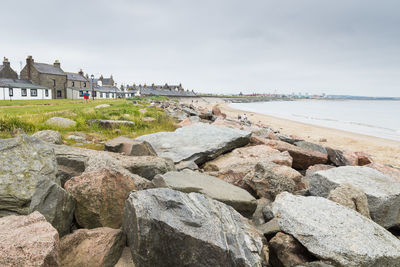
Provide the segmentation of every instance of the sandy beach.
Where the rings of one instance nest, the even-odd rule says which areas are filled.
[[[218,105],[222,112],[231,118],[237,118],[238,114],[246,113],[249,120],[253,123],[261,123],[266,125],[285,134],[298,136],[307,141],[341,150],[362,151],[371,155],[375,162],[385,164],[389,164],[396,167],[400,167],[400,142],[392,140],[375,137],[329,128],[302,123],[252,112],[244,111],[232,108],[229,104],[217,98],[206,98],[198,101],[195,105],[199,105],[211,109],[213,105]],[[320,142],[321,138],[326,138],[327,142]]]

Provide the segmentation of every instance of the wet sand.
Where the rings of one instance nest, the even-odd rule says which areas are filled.
[[[396,167],[400,167],[400,142],[392,140],[365,135],[319,126],[312,125],[252,112],[244,111],[232,108],[226,103],[220,99],[215,98],[206,98],[198,101],[195,105],[203,106],[211,109],[213,105],[217,104],[223,113],[226,113],[229,118],[237,118],[238,114],[247,114],[249,120],[253,123],[261,123],[266,125],[285,134],[294,135],[311,142],[341,150],[362,151],[371,155],[374,160],[379,163],[392,165]],[[328,141],[320,142],[324,137]]]

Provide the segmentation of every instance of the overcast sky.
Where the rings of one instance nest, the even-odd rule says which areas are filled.
[[[14,69],[19,72],[28,55],[32,55],[36,62],[53,63],[55,59],[60,59],[63,70],[77,72],[81,68],[90,74],[108,76],[112,73],[118,84],[182,83],[184,87],[200,92],[224,93],[253,92],[273,92],[284,93],[299,92],[362,95],[400,96],[400,1],[396,0],[244,0],[137,0],[89,1],[30,0],[16,1],[3,0],[1,4],[0,55],[8,57]]]

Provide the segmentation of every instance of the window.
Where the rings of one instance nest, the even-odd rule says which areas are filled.
[[[72,87],[75,87],[75,83],[76,82],[72,81]]]
[[[37,95],[37,89],[30,89],[30,94],[32,97],[36,97]]]
[[[62,96],[62,91],[61,90],[57,90],[57,98],[61,98]]]
[[[83,91],[79,91],[79,97],[83,97]]]
[[[21,96],[27,96],[27,89],[21,89]]]
[[[106,93],[106,98],[109,98],[109,93]]]
[[[13,88],[9,88],[9,95],[10,97],[13,96]]]
[[[87,87],[86,82],[83,83],[85,88]]]
[[[56,87],[56,81],[57,80],[53,79],[53,86]]]
[[[48,97],[49,95],[49,90],[47,88],[45,91],[45,97]]]

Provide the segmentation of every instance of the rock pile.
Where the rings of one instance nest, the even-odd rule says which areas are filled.
[[[45,131],[31,136],[23,135],[9,139],[0,139],[0,266],[247,266],[400,266],[400,242],[396,236],[400,229],[400,171],[393,167],[374,163],[370,156],[363,153],[336,150],[279,133],[268,127],[226,117],[217,106],[210,110],[192,105],[164,101],[151,104],[164,109],[181,124],[175,132],[150,134],[136,139],[121,137],[106,142],[104,152],[61,145],[56,131]]]

